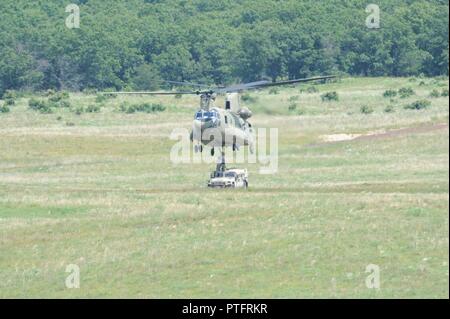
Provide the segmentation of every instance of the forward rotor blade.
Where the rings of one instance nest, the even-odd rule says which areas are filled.
[[[302,83],[314,81],[329,79],[336,78],[336,76],[332,75],[328,76],[322,76],[314,77],[299,79],[290,80],[277,82],[269,82],[267,83],[254,86],[255,88],[266,87],[280,86],[285,85],[289,85],[298,83]]]
[[[143,92],[102,92],[102,94],[107,95],[117,94],[118,95],[199,95],[203,93],[204,92],[195,91],[197,92],[147,92],[141,91]]]

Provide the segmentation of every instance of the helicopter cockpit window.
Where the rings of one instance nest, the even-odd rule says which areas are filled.
[[[195,119],[200,120],[218,119],[219,117],[218,113],[215,111],[200,111],[196,113],[195,118]]]

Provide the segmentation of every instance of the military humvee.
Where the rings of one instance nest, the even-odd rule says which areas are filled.
[[[227,169],[225,170],[217,170],[211,174],[210,179],[208,183],[208,187],[213,188],[248,188],[248,171],[245,169]]]

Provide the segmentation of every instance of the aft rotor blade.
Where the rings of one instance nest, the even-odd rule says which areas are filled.
[[[329,76],[322,76],[306,78],[290,80],[277,82],[264,81],[260,81],[242,84],[235,85],[223,88],[219,88],[215,91],[218,93],[229,93],[262,88],[269,87],[286,85],[290,85],[298,83],[302,83],[320,80],[335,78],[337,76],[331,75]]]
[[[253,86],[255,88],[260,88],[277,86],[288,85],[299,83],[303,83],[308,82],[322,80],[336,78],[336,76],[332,75],[328,76],[322,76],[314,77],[299,79],[290,80],[277,82],[270,82]]]

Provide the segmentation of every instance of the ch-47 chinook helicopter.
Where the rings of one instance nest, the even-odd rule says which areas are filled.
[[[254,139],[252,125],[247,121],[253,114],[248,108],[240,106],[240,94],[245,91],[277,86],[288,85],[330,79],[336,76],[329,75],[276,82],[267,81],[267,80],[229,86],[211,88],[207,85],[185,82],[163,81],[170,84],[190,86],[198,88],[197,90],[180,92],[110,92],[116,94],[149,95],[196,95],[200,96],[200,109],[195,113],[191,135],[191,140],[194,144],[194,148],[195,152],[203,152],[205,145],[210,147],[211,156],[214,156],[216,147],[221,149],[221,160],[218,164],[217,171],[225,171],[225,154],[224,149],[229,146],[235,151],[239,150],[240,146],[248,146],[250,151],[254,153]],[[226,95],[225,106],[222,108],[216,106],[215,102],[217,95]]]

